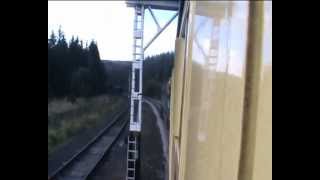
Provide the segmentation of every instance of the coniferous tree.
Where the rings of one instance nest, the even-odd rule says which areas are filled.
[[[106,92],[105,85],[107,80],[103,65],[100,60],[99,51],[96,42],[92,41],[88,48],[87,42],[85,47],[83,46],[83,42],[77,37],[72,36],[68,44],[62,30],[59,27],[57,37],[53,31],[48,39],[48,98],[74,97],[86,97],[98,95]]]
[[[88,97],[97,95],[108,92],[108,88],[112,88],[116,83],[117,88],[127,89],[128,83],[126,75],[121,72],[117,78],[108,80],[105,68],[100,58],[97,42],[93,41],[85,43],[75,36],[73,36],[68,43],[61,28],[58,31],[57,36],[53,31],[48,39],[48,98],[60,98],[67,97],[71,98],[82,97]],[[147,57],[143,63],[144,64],[143,81],[144,94],[152,96],[159,96],[161,89],[168,81],[171,76],[171,72],[173,65],[174,54],[169,52]]]

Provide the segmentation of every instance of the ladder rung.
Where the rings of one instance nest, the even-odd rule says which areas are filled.
[[[135,166],[135,163],[130,164],[134,166]],[[129,163],[126,164],[129,165]]]
[[[130,169],[134,169],[135,168],[135,164],[131,166],[133,167],[131,168],[127,167],[128,171]],[[129,166],[129,165],[128,164],[128,166]]]
[[[133,153],[130,155],[135,156],[136,154],[136,152],[129,152],[126,154],[129,155],[131,153]],[[127,158],[130,159],[134,159],[132,158]]]
[[[134,171],[136,169],[134,168],[126,168],[130,171]]]

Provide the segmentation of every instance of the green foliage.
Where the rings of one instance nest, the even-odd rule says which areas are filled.
[[[148,96],[149,97],[160,98],[161,92],[161,83],[151,79],[152,80],[148,80],[145,84],[145,86],[143,90],[144,91],[144,95]]]
[[[83,132],[97,126],[98,125],[105,122],[105,117],[116,111],[125,105],[126,102],[123,98],[115,96],[109,96],[104,95],[100,96],[87,98],[77,98],[76,103],[71,103],[65,99],[54,100],[48,103],[48,155],[56,149],[60,145],[66,143],[74,137]]]
[[[97,44],[95,41],[90,41],[88,46],[87,41],[84,46],[82,41],[77,37],[73,36],[67,44],[64,34],[60,28],[57,35],[53,32],[48,40],[48,100],[67,97],[69,100],[73,101],[78,97],[89,97],[107,93],[126,93],[128,91],[128,84],[132,81],[129,75],[131,71],[131,66],[124,66],[119,64],[119,68],[106,68],[101,61]],[[173,65],[174,53],[168,52],[145,58],[143,65],[144,66],[143,77],[143,91],[145,95],[160,97],[161,90],[165,87],[171,76],[171,72]]]
[[[53,31],[48,41],[48,99],[54,98],[69,97],[73,98],[78,97],[86,97],[98,95],[106,92],[107,76],[99,55],[98,47],[96,42],[91,41],[89,47],[83,47],[83,42],[73,36],[68,44],[66,40],[63,31],[59,28],[57,37]]]
[[[72,73],[71,80],[71,86],[70,88],[72,93],[74,97],[88,97],[90,96],[90,92],[92,92],[91,88],[93,87],[89,86],[91,77],[89,76],[91,75],[89,69],[87,68],[80,67],[80,68],[76,70]]]
[[[170,52],[166,52],[168,53],[164,53],[146,58],[143,65],[144,66],[143,79],[144,84],[143,85],[143,93],[144,95],[156,98],[160,98],[162,92],[161,91],[167,84],[171,76],[171,72],[173,67],[174,53]]]

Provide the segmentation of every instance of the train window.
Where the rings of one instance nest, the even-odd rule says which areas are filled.
[[[246,38],[247,32],[248,2],[236,2],[200,1],[192,4],[186,36],[186,54],[184,87],[181,128],[181,139],[181,160],[185,159],[187,163],[182,166],[184,170],[180,174],[188,179],[238,179],[238,160],[240,152],[242,120],[242,113],[244,89],[244,75],[242,70],[245,68]],[[206,164],[206,167],[199,167],[200,164]]]
[[[140,69],[135,69],[134,76],[135,74],[135,85],[134,86],[135,92],[139,92],[140,86]]]

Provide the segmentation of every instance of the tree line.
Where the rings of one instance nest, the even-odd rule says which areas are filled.
[[[70,42],[67,41],[63,32],[60,28],[57,34],[57,36],[53,31],[48,39],[48,98],[59,98],[66,97],[70,98],[95,96],[106,92],[106,88],[107,76],[103,65],[100,58],[98,47],[96,42],[92,40],[89,44],[84,45],[82,40],[77,37],[72,36]]]
[[[168,85],[169,79],[170,79],[173,66],[174,57],[174,53],[172,52],[165,52],[167,53],[162,53],[154,56],[146,57],[143,63],[143,94],[147,96],[156,98],[160,98],[162,92],[166,87]]]
[[[48,99],[57,98],[66,98],[73,100],[78,97],[89,97],[99,95],[105,93],[116,93],[127,93],[123,91],[128,91],[128,82],[131,81],[129,75],[131,71],[131,63],[126,66],[121,66],[117,63],[106,69],[105,64],[101,61],[96,41],[91,41],[89,45],[78,38],[73,36],[68,43],[63,32],[60,28],[57,33],[57,35],[53,31],[48,39]],[[165,52],[154,56],[146,57],[143,63],[144,68],[143,73],[143,94],[152,97],[160,97],[162,89],[166,86],[171,76],[171,72],[173,64],[174,54],[173,52]]]

